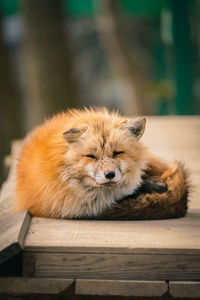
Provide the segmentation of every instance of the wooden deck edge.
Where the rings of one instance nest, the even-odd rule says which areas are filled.
[[[172,281],[170,282],[169,283],[169,292],[171,296],[178,298],[196,298],[200,299],[200,282],[196,281],[185,282],[181,281]]]
[[[19,253],[24,247],[24,241],[31,221],[31,217],[29,213],[26,211],[13,215],[8,216],[10,217],[4,219],[1,223],[0,236],[0,264],[6,261],[10,258]]]
[[[11,278],[7,277],[4,277],[0,278],[0,295],[3,294],[58,294],[66,290],[69,286],[73,284],[74,280],[73,279],[69,279],[47,278],[21,278],[15,277]]]
[[[141,221],[110,221],[88,220],[53,219],[34,217],[32,219],[29,232],[25,241],[25,252],[76,253],[122,253],[139,254],[143,253],[150,254],[164,254],[169,253],[173,254],[200,255],[200,243],[197,235],[200,222],[200,209],[190,209],[186,216],[182,218],[161,220]],[[149,241],[147,246],[144,246],[145,243],[141,242],[140,234],[137,235],[137,229],[134,233],[134,239],[125,241],[123,233],[118,237],[114,231],[112,235],[109,233],[112,228],[110,224],[120,228],[129,224],[137,228],[141,231],[142,226],[148,230],[152,225],[152,237],[159,246],[155,247],[153,242]],[[186,231],[185,237],[173,247],[175,241],[179,241],[179,236],[177,233],[176,228],[177,226],[182,235],[181,229],[183,224],[185,229],[188,223],[188,231],[191,237],[191,230],[195,238],[193,243],[183,243],[184,241],[188,241]],[[159,225],[163,233],[158,243],[156,234],[154,234],[154,228],[159,228]],[[122,238],[126,243],[121,244],[116,242],[116,238]],[[60,243],[57,242],[57,235],[53,234],[56,230],[58,234]],[[107,240],[109,241],[113,239],[113,243],[105,242],[105,235],[107,236]],[[49,228],[49,233],[47,238],[45,228]],[[95,236],[89,239],[89,243],[87,237],[88,235]],[[166,238],[171,241],[166,245]],[[99,236],[98,243],[96,237],[95,233]],[[175,239],[169,238],[174,234]],[[84,233],[85,239],[81,238]],[[102,233],[103,229],[105,234],[104,236]],[[77,232],[75,236],[73,231]],[[130,230],[128,226],[126,230]],[[144,234],[146,233],[144,229]]]
[[[168,284],[164,281],[142,281],[120,280],[95,280],[77,279],[75,286],[75,294],[86,295],[111,296],[136,296],[159,297],[165,294],[168,290]]]
[[[23,214],[24,216],[22,220],[21,220],[22,222],[18,237],[18,240],[20,245],[23,250],[24,248],[24,241],[26,237],[26,235],[28,231],[31,221],[32,218],[28,211],[24,211]]]

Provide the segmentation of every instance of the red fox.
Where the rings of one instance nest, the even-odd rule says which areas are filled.
[[[119,200],[134,193],[141,185],[145,171],[153,176],[160,176],[168,167],[166,163],[150,154],[140,140],[145,128],[145,118],[128,119],[115,112],[110,112],[104,108],[99,109],[70,110],[56,115],[34,130],[25,139],[17,168],[17,185],[16,189],[17,199],[17,209],[22,210],[26,209],[34,216],[58,218],[75,218],[94,217],[99,215]]]

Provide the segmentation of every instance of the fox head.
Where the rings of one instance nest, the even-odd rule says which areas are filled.
[[[145,148],[139,140],[144,132],[146,122],[144,118],[128,119],[123,118],[115,113],[110,113],[106,111],[102,112],[94,112],[88,111],[80,121],[78,118],[73,127],[65,131],[63,135],[66,145],[67,150],[65,155],[66,167],[64,174],[64,180],[73,178],[88,187],[93,187],[107,189],[112,189],[117,186],[123,185],[123,186],[131,184],[132,187],[137,186],[141,179],[142,170],[145,166]]]

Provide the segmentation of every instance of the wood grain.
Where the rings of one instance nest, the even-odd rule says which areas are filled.
[[[121,280],[96,280],[92,279],[90,280],[80,279],[76,279],[75,292],[76,294],[87,295],[113,296],[140,296],[156,297],[160,297],[165,294],[168,290],[168,284],[164,281],[143,281]]]
[[[137,254],[130,254],[124,253],[120,254],[110,253],[39,253],[26,252],[26,260],[29,255],[35,255],[35,277],[77,278],[80,279],[110,279],[115,280],[119,279],[128,280],[189,280],[191,281],[200,279],[200,255],[191,255],[149,254],[145,253]]]
[[[66,290],[73,283],[73,279],[69,279],[45,278],[17,278],[4,277],[0,278],[0,295],[3,294],[33,294],[31,295],[38,294],[58,294]]]
[[[170,281],[169,284],[169,290],[170,294],[174,297],[181,298],[199,298],[200,300],[200,282],[176,282]]]
[[[59,220],[40,218],[33,218],[24,245],[26,251],[53,252],[87,252],[92,253],[96,252],[107,253],[140,253],[163,254],[161,253],[180,254],[200,254],[200,240],[199,236],[200,220],[200,210],[193,210],[186,217],[178,219],[166,220],[144,221],[103,221],[69,220]]]

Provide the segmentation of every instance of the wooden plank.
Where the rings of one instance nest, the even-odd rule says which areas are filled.
[[[26,252],[26,258],[28,262],[28,255],[35,255],[35,277],[51,277],[88,279],[137,280],[200,280],[200,255],[186,255],[154,254],[141,253],[137,254],[124,253],[120,254],[112,253],[43,253],[38,253]]]
[[[23,243],[30,224],[31,218],[28,212],[24,212],[9,216],[7,219],[1,220],[0,225],[0,264],[4,262],[13,256],[19,253],[23,248]]]
[[[25,244],[25,251],[56,252],[87,252],[92,253],[96,252],[107,253],[139,253],[164,254],[200,254],[200,240],[199,236],[200,220],[200,210],[193,210],[184,218],[168,220],[142,221],[98,221],[76,220],[58,220],[42,218],[32,218],[30,229],[26,237]]]
[[[169,292],[173,297],[180,298],[196,298],[200,299],[200,282],[177,282],[170,281],[169,284]]]
[[[144,281],[122,280],[99,280],[89,279],[91,280],[85,279],[77,279],[75,286],[75,294],[88,295],[113,296],[136,296],[159,297],[165,294],[168,290],[168,284],[164,281]]]
[[[7,277],[4,277],[0,278],[0,295],[3,294],[22,294],[20,295],[27,294],[58,294],[64,291],[70,286],[74,283],[73,279],[68,279],[46,278],[21,278],[17,277],[13,278]]]
[[[31,218],[28,212],[15,213],[15,184],[16,164],[16,160],[21,148],[21,142],[17,141],[12,143],[12,151],[11,155],[12,159],[12,165],[8,176],[8,180],[3,184],[0,194],[0,264],[17,254],[23,249],[23,245],[24,239],[28,230]]]

